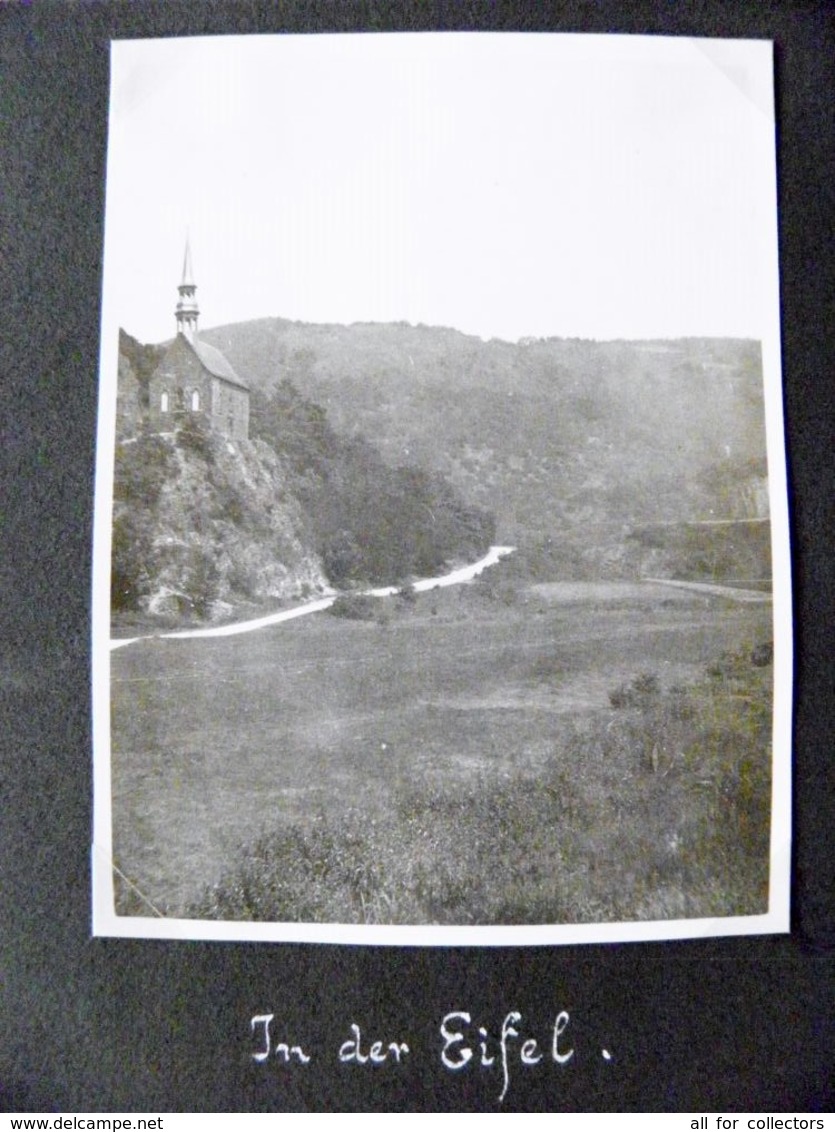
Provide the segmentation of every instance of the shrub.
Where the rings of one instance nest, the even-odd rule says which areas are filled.
[[[329,608],[329,612],[334,616],[347,619],[368,621],[375,620],[378,616],[379,605],[378,600],[367,595],[357,594],[347,594],[339,596]]]
[[[755,646],[751,653],[751,664],[757,667],[764,667],[770,665],[773,661],[773,641],[769,640],[761,643]]]
[[[181,450],[189,451],[201,457],[210,465],[213,461],[212,439],[210,430],[204,421],[197,417],[193,417],[184,425],[176,430],[175,437],[175,442]]]
[[[622,684],[609,692],[608,696],[611,706],[616,709],[628,707],[641,707],[645,705],[660,693],[660,685],[656,673],[643,672],[636,677],[628,684]]]
[[[217,599],[220,577],[217,564],[205,550],[199,547],[188,547],[179,557],[177,565],[180,586],[184,600],[183,612],[190,612],[198,619],[202,620],[210,615],[214,601]]]
[[[630,706],[630,695],[629,690],[625,684],[621,684],[616,688],[609,691],[608,696],[612,708],[619,709]]]
[[[248,599],[254,599],[259,593],[259,574],[256,568],[243,562],[234,562],[229,569],[227,575],[227,584],[234,593],[238,593]]]
[[[632,681],[632,687],[635,693],[640,696],[646,696],[657,695],[660,689],[658,677],[653,673],[643,672]]]

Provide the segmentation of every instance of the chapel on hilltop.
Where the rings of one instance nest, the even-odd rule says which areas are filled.
[[[214,430],[234,439],[248,439],[250,390],[220,351],[198,339],[198,311],[189,240],[186,240],[181,283],[178,287],[179,298],[175,311],[177,334],[150,378],[148,389],[148,419],[153,427],[165,432],[181,426],[191,417],[200,417]]]

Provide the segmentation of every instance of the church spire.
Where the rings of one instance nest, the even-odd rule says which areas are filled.
[[[181,282],[178,287],[179,299],[176,309],[177,332],[184,335],[189,342],[193,343],[197,333],[197,323],[199,312],[196,299],[196,287],[191,259],[190,243],[187,235],[186,239]]]

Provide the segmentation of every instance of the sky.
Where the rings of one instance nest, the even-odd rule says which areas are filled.
[[[105,247],[106,314],[144,343],[171,338],[186,233],[190,239],[202,328],[268,316],[313,322],[398,321],[447,326],[487,339],[528,337],[651,338],[691,335],[763,338],[777,314],[777,236],[771,47],[769,43],[607,36],[428,33],[387,35],[222,37],[113,43]]]

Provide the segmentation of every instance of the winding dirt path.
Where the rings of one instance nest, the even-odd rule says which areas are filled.
[[[254,631],[273,625],[327,609],[336,601],[339,594],[335,593],[326,597],[256,619],[207,628],[146,635],[122,639],[110,639],[110,651],[144,640],[153,639],[184,639],[226,637]],[[424,579],[415,582],[413,588],[418,592],[465,583],[513,552],[515,547],[493,546],[484,557],[473,563],[439,577]],[[385,597],[397,594],[401,587],[390,586],[360,591],[363,596]]]

